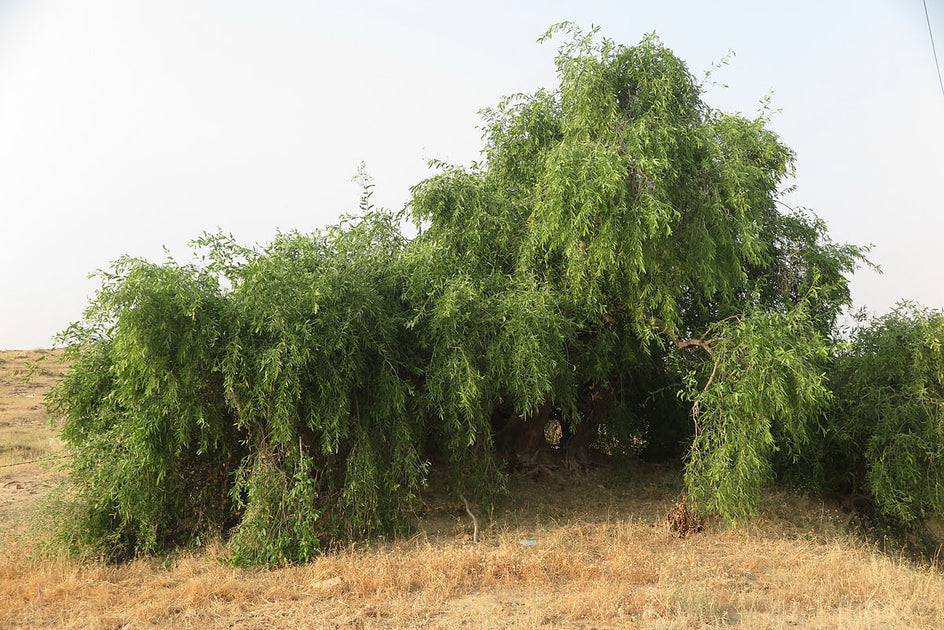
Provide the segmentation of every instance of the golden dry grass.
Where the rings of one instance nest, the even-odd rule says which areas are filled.
[[[784,492],[770,493],[758,520],[734,530],[710,522],[704,532],[682,539],[675,537],[663,520],[682,488],[678,474],[672,468],[636,465],[614,477],[613,470],[540,481],[514,479],[510,495],[476,545],[471,542],[471,526],[461,507],[436,494],[413,539],[376,541],[326,555],[306,566],[273,570],[232,568],[217,559],[226,553],[222,543],[165,559],[142,559],[119,565],[87,564],[48,556],[37,540],[34,506],[19,502],[15,518],[0,519],[0,628],[463,628],[893,628],[944,628],[944,575],[937,569],[912,563],[870,547],[845,529],[846,516],[834,507]]]
[[[451,628],[455,627],[560,628],[703,628],[736,626],[746,628],[940,628],[944,622],[944,580],[939,572],[881,555],[840,534],[811,541],[778,534],[770,523],[735,531],[716,529],[679,541],[665,527],[629,518],[613,518],[597,522],[570,521],[541,527],[494,527],[477,546],[469,542],[467,532],[372,545],[328,555],[307,566],[274,570],[230,568],[216,560],[222,546],[177,558],[167,566],[157,559],[141,560],[118,566],[80,565],[64,560],[32,559],[27,545],[5,545],[0,568],[0,626],[11,628]],[[525,535],[540,543],[532,546],[519,543]]]
[[[56,458],[63,448],[56,429],[50,425],[44,406],[44,395],[63,373],[64,368],[57,360],[61,353],[55,350],[47,355],[41,351],[0,351],[0,523],[14,517],[48,488],[54,475],[51,471]]]

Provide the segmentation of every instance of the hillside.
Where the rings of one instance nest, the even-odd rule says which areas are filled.
[[[84,564],[50,555],[41,544],[40,504],[55,484],[62,447],[44,413],[42,398],[62,368],[35,352],[0,352],[0,628],[480,628],[938,628],[944,626],[944,574],[866,541],[848,526],[850,517],[835,506],[777,489],[767,493],[760,518],[733,530],[711,521],[702,532],[680,538],[666,525],[666,516],[679,498],[682,483],[677,468],[640,464],[595,469],[582,475],[553,469],[537,479],[513,478],[509,494],[475,545],[469,516],[441,492],[429,491],[427,512],[417,517],[415,535],[408,539],[362,544],[333,552],[308,565],[277,570],[232,568],[217,559],[226,552],[221,542],[209,541],[203,549],[163,558],[145,558],[121,565]],[[26,383],[30,362],[40,366]]]

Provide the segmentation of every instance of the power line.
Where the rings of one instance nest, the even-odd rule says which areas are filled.
[[[923,3],[927,21],[934,59],[937,70],[939,81],[941,87],[942,95],[944,95],[944,80],[942,80],[941,70],[935,45],[926,0],[923,0]]]

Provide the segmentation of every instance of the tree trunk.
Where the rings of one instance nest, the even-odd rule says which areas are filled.
[[[495,442],[497,452],[513,465],[531,458],[535,452],[547,446],[545,432],[553,406],[549,397],[535,413],[524,417],[517,416],[508,420],[504,426],[496,429]]]
[[[572,470],[584,469],[591,461],[590,450],[597,437],[602,414],[602,407],[604,398],[603,391],[592,384],[590,390],[590,398],[582,405],[584,414],[582,421],[576,427],[568,427],[562,426],[561,449],[564,455],[566,466]]]

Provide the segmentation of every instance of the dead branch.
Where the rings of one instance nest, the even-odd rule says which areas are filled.
[[[473,542],[478,544],[479,540],[479,527],[478,520],[475,514],[471,511],[469,503],[465,497],[466,496],[461,496],[467,513],[471,518],[473,522],[474,529],[473,534]]]

